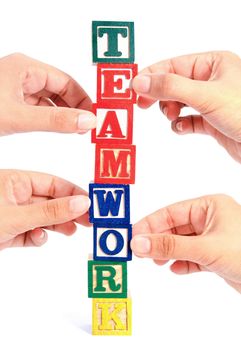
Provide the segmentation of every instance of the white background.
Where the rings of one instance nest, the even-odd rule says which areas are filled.
[[[129,284],[133,301],[133,337],[94,337],[90,335],[91,323],[91,300],[87,300],[87,258],[92,249],[92,229],[80,228],[71,239],[56,233],[49,233],[49,244],[39,249],[11,249],[0,252],[0,349],[22,349],[26,350],[61,349],[75,350],[84,348],[97,349],[151,348],[169,350],[178,349],[188,350],[211,349],[240,349],[241,296],[225,284],[223,280],[212,274],[202,273],[185,277],[173,275],[167,267],[161,268],[146,260],[135,259],[128,264]],[[96,68],[92,66],[91,49],[91,20],[131,20],[135,21],[136,60],[140,68],[159,60],[187,53],[220,49],[232,50],[240,55],[240,34],[241,30],[239,2],[234,0],[224,1],[217,0],[207,1],[179,0],[153,1],[108,1],[100,0],[83,2],[79,0],[57,1],[4,0],[0,6],[0,56],[18,51],[58,67],[72,75],[84,86],[95,101]],[[227,193],[241,202],[240,185],[241,166],[233,161],[217,143],[209,137],[193,135],[180,137],[171,132],[169,123],[163,116],[156,105],[148,111],[135,109],[134,141],[137,147],[137,180],[131,191],[132,223],[136,221],[149,212],[176,201],[211,193]],[[90,135],[57,135],[45,133],[25,134],[0,138],[0,159],[2,168],[30,169],[52,173],[66,178],[86,188],[94,173],[94,147],[90,142]]]

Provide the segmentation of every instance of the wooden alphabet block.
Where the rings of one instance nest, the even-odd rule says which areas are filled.
[[[115,63],[134,63],[134,22],[104,21],[92,21],[92,38],[93,60],[94,63],[98,62]]]
[[[99,184],[91,183],[89,186],[89,197],[91,201],[91,205],[89,211],[89,221],[92,223],[97,223],[101,224],[103,222],[111,224],[124,224],[130,222],[130,194],[129,185],[125,185],[121,184],[120,185],[110,184]]]
[[[112,101],[93,105],[93,112],[96,116],[97,120],[97,128],[92,130],[92,137],[91,139],[92,143],[117,144],[132,144],[133,134],[133,105],[121,102],[116,102],[118,103]]]
[[[106,224],[94,224],[94,252],[93,256],[94,260],[111,261],[128,261],[132,260],[132,252],[130,248],[130,243],[132,236],[132,225],[128,224],[119,225],[121,224],[114,225]]]
[[[91,298],[127,298],[127,262],[114,262],[94,261],[88,260],[88,296]]]
[[[127,102],[136,103],[136,94],[134,90],[130,88],[131,81],[137,74],[137,64],[97,64],[97,102],[100,103],[107,100],[113,101],[114,100],[118,101],[123,100],[127,103]]]
[[[132,318],[132,306],[130,297],[125,299],[93,299],[92,310],[92,335],[131,335],[132,329],[131,330]]]
[[[91,142],[96,143],[95,158],[95,183],[89,184],[89,195],[91,202],[89,213],[89,220],[93,225],[93,255],[88,262],[88,297],[93,298],[92,309],[92,335],[131,335],[132,309],[131,299],[127,295],[127,261],[132,260],[132,253],[130,247],[130,243],[132,236],[132,226],[130,222],[130,184],[135,184],[135,168],[136,148],[133,144],[133,109],[137,99],[136,93],[131,87],[131,81],[137,75],[138,67],[134,62],[134,22],[106,21],[92,21],[92,52],[93,62],[97,64],[97,101],[92,107],[97,119],[97,127],[91,132]]]
[[[113,144],[109,145],[102,145],[97,144],[96,147],[95,170],[95,183],[101,183],[124,184],[131,184],[135,183],[135,145],[121,145],[123,146]]]

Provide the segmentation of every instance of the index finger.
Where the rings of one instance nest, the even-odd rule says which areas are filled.
[[[220,52],[208,52],[204,53],[199,53],[180,56],[161,61],[151,65],[143,69],[139,74],[144,74],[163,73],[165,74],[170,73],[177,74],[184,77],[197,80],[208,80],[212,72],[213,64],[219,54],[220,57]]]
[[[133,235],[143,234],[158,233],[168,234],[189,235],[199,235],[203,232],[208,208],[210,204],[210,197],[202,197],[197,199],[189,200],[185,201],[174,204],[161,209],[147,216],[133,226]]]
[[[61,99],[70,107],[75,108],[79,108],[87,110],[91,110],[92,106],[92,103],[90,98],[84,89],[70,76],[66,73],[52,66],[30,58],[23,56],[23,67],[27,62],[27,66],[25,76],[23,79],[23,93],[31,95],[37,93],[43,90],[45,90]]]
[[[191,79],[198,80],[207,80],[211,77],[213,65],[218,55],[220,56],[220,52],[207,52],[205,53],[199,53],[181,56],[161,61],[151,65],[147,67],[140,71],[138,75],[153,74],[157,73],[166,74],[170,73],[177,74],[184,77]],[[138,100],[138,105],[141,107],[147,108],[157,101],[141,96],[140,96]]]
[[[34,172],[28,171],[29,172],[24,172],[29,178],[31,182],[32,190],[32,196],[39,196],[51,198],[55,199],[57,198],[75,195],[84,195],[88,196],[88,193],[80,187],[66,180],[56,176],[48,174],[38,172]]]
[[[32,188],[32,196],[38,196],[52,198],[58,198],[75,195],[83,195],[88,196],[88,192],[87,192],[80,187],[66,180],[53,175],[43,173],[35,172],[27,172],[27,176],[28,175],[31,182]],[[90,226],[89,219],[89,215],[90,214],[86,213],[80,217],[75,219],[75,222],[85,226]]]

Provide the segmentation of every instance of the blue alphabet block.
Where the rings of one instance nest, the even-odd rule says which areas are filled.
[[[132,236],[132,225],[128,224],[119,225],[121,224],[114,225],[106,224],[94,224],[94,260],[122,261],[127,261],[132,260],[132,253],[130,247],[130,243]]]
[[[101,184],[96,184],[94,183],[89,185],[89,196],[91,201],[91,205],[89,211],[89,221],[92,223],[100,224],[104,222],[112,225],[119,224],[128,224],[130,221],[130,194],[129,185]]]

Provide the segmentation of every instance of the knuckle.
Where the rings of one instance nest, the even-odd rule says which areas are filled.
[[[167,207],[163,209],[164,218],[165,218],[167,224],[167,227],[171,228],[170,229],[172,234],[177,234],[177,231],[175,223],[172,215],[171,214],[169,207]]]
[[[22,60],[26,58],[27,56],[19,52],[15,52],[13,53],[8,56],[10,59],[15,61],[16,60]]]
[[[220,199],[229,201],[232,200],[233,202],[233,198],[231,196],[224,194],[223,195],[222,193],[218,195]]]
[[[48,196],[54,198],[56,198],[56,193],[57,187],[56,183],[57,181],[57,177],[52,175],[50,177],[50,182],[48,188]]]
[[[45,205],[43,207],[43,211],[44,215],[48,221],[54,222],[59,219],[59,218],[61,214],[61,209],[60,205],[58,201],[53,201],[49,200],[51,201],[46,201]]]
[[[62,109],[60,109],[57,107],[52,107],[51,109],[50,118],[49,123],[50,121],[50,128],[59,131],[65,131],[67,127],[69,130],[70,126],[70,118],[64,113]]]
[[[162,259],[168,259],[172,257],[174,253],[175,249],[175,237],[171,234],[169,235],[162,235],[157,241],[157,245],[156,249]]]
[[[207,196],[206,197],[209,202],[217,204],[227,202],[234,201],[232,197],[228,195],[220,193],[220,194],[213,195]]]
[[[5,187],[8,194],[8,198],[12,201],[13,201],[19,204],[22,203],[27,202],[31,197],[32,193],[32,189],[31,182],[28,176],[24,173],[17,170],[13,170],[9,172],[6,172],[4,176],[3,181],[5,183]]]
[[[227,50],[224,50],[220,51],[214,51],[211,56],[213,61],[216,61],[218,65],[219,64],[225,62],[230,64],[231,62],[233,63],[237,62],[238,64],[240,63],[240,59],[239,55],[231,51]]]
[[[171,77],[167,74],[165,74],[163,75],[158,77],[158,75],[155,80],[154,78],[153,85],[153,90],[155,93],[166,97],[172,94],[173,86]]]
[[[202,208],[204,214],[206,227],[208,227],[213,219],[214,216],[216,216],[216,220],[222,220],[227,214],[228,216],[229,211],[225,211],[227,210],[227,208],[234,210],[239,206],[235,200],[231,197],[225,194],[218,194],[214,195],[206,196],[200,199],[201,203],[199,207]]]
[[[223,50],[225,51],[221,51],[220,53],[225,56],[232,57],[230,58],[235,58],[239,57],[237,54],[229,50]]]

